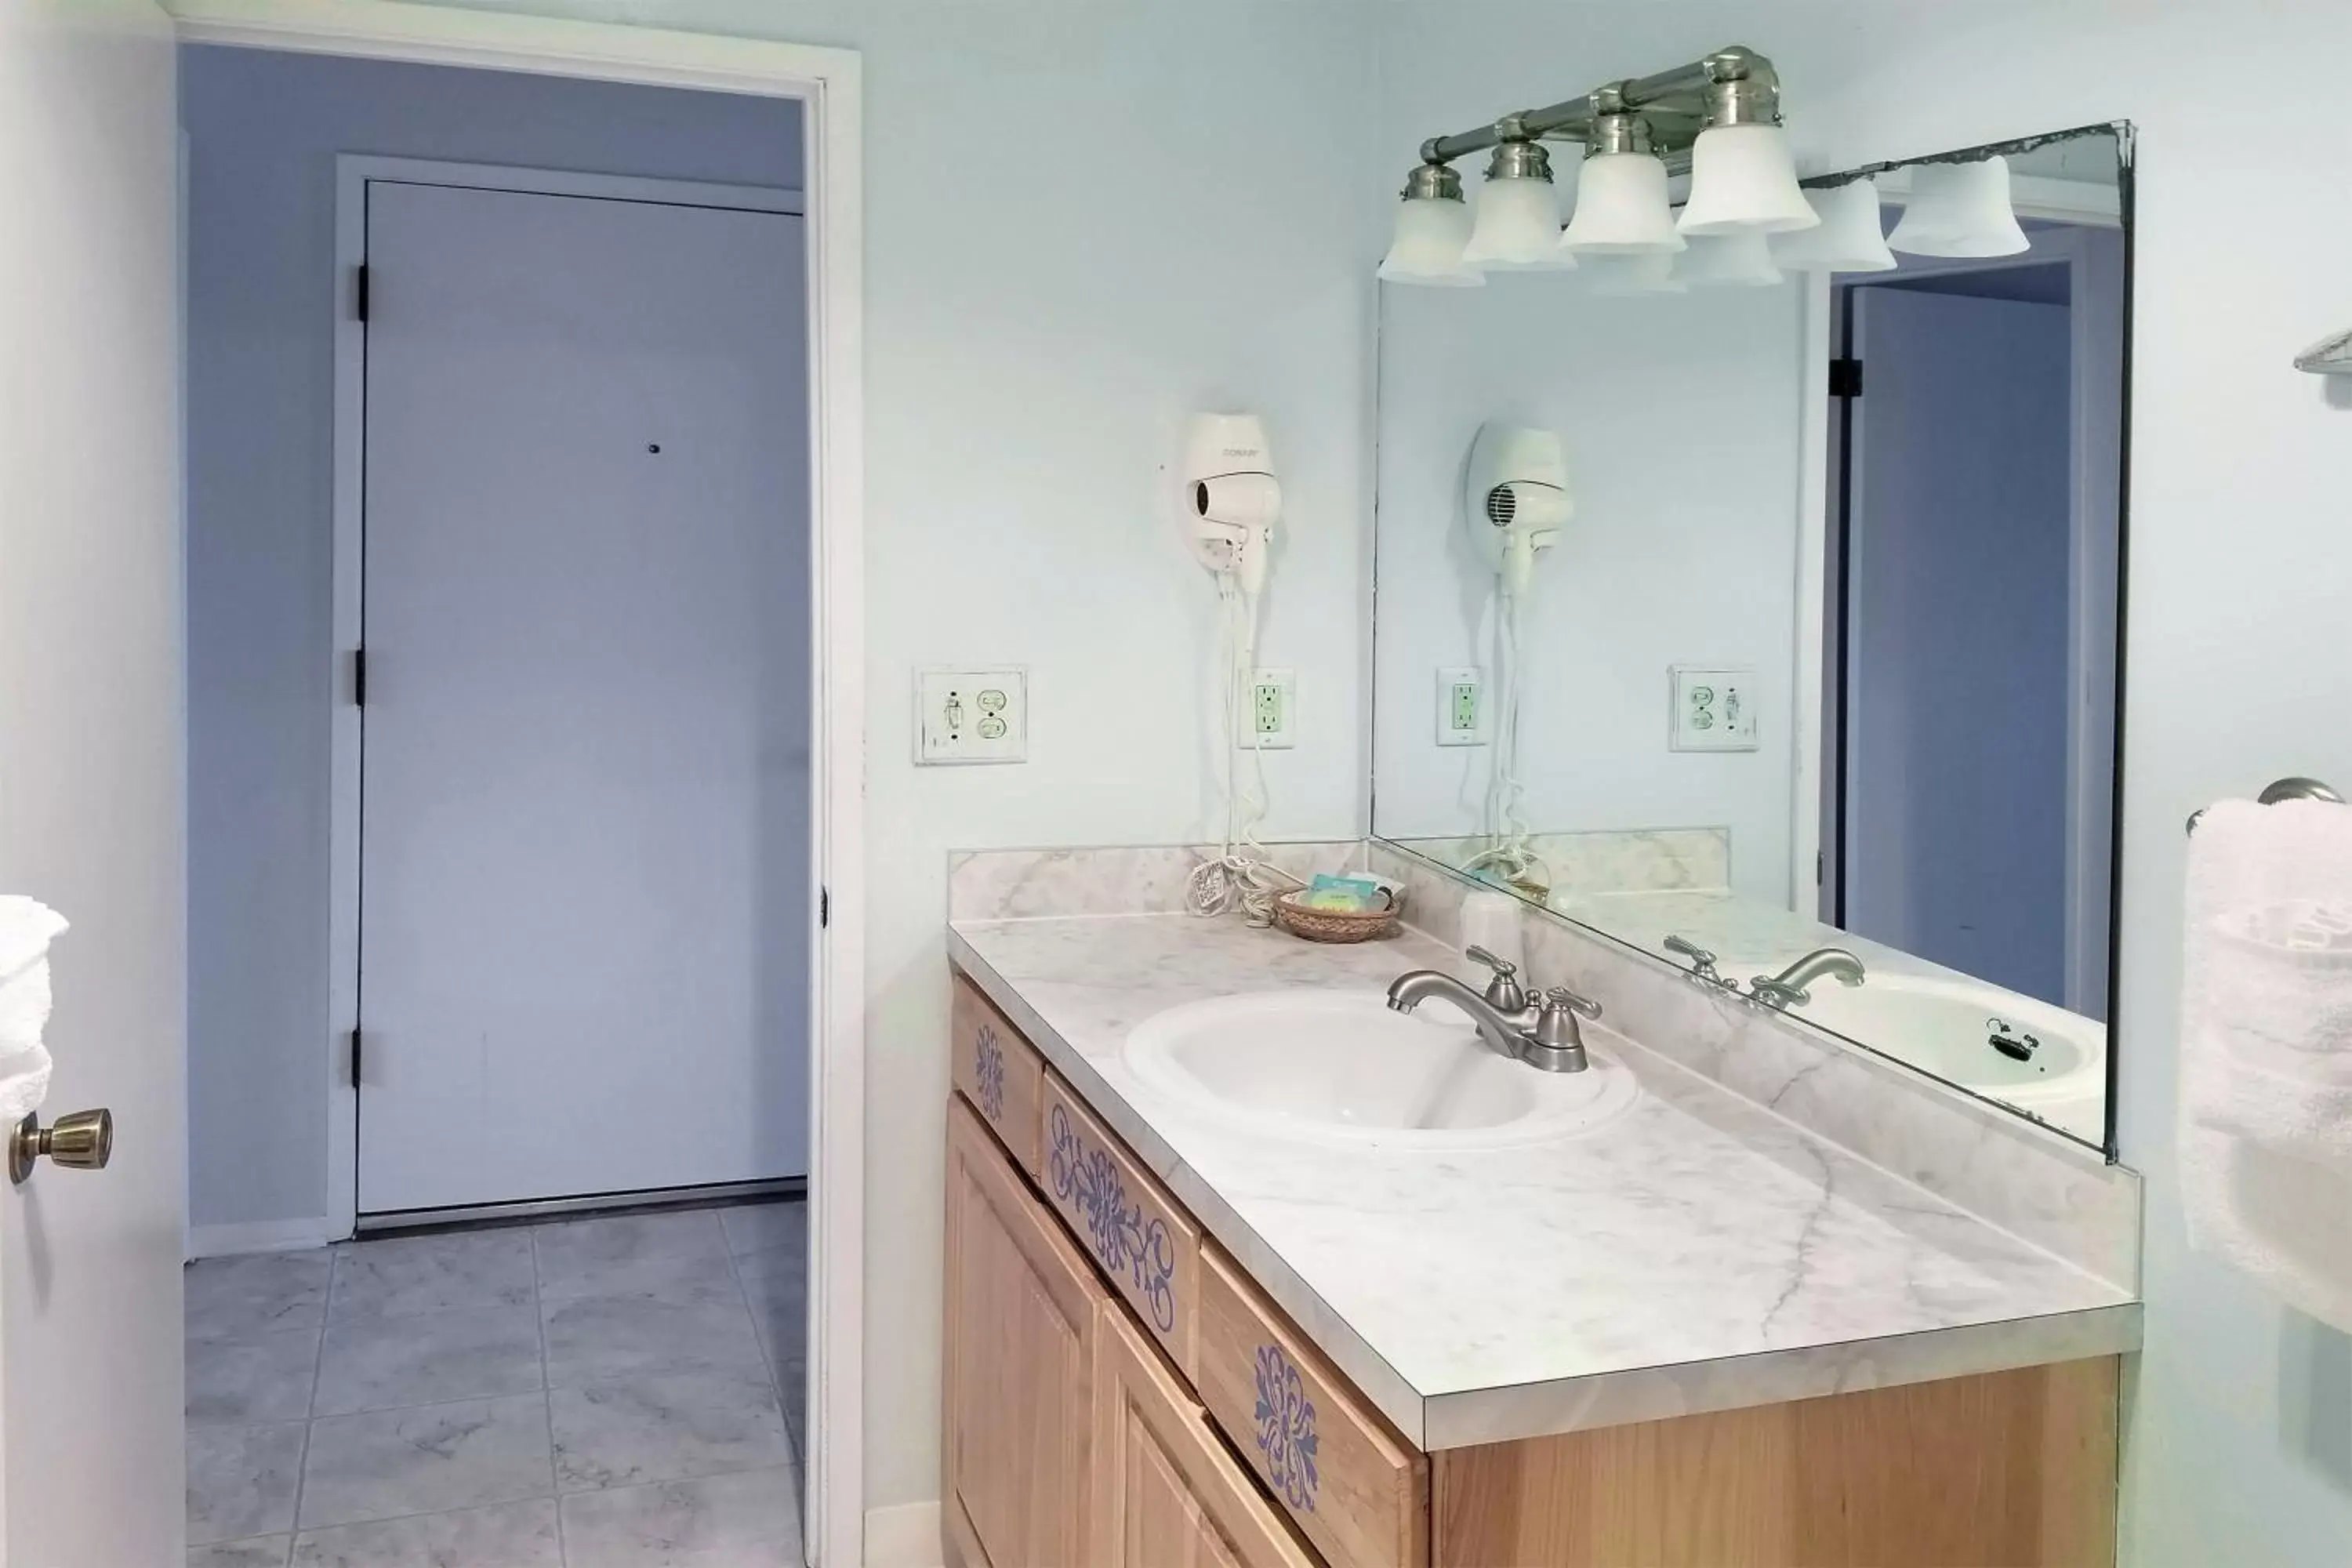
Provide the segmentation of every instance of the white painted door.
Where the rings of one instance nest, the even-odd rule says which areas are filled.
[[[181,1266],[184,1199],[182,593],[178,492],[175,75],[169,26],[146,0],[14,0],[0,6],[0,889],[40,898],[73,922],[52,950],[54,1080],[43,1114],[105,1106],[117,1119],[112,1165],[100,1173],[43,1167],[21,1188],[0,1180],[0,1555],[7,1568],[153,1568],[184,1562]],[[271,1128],[207,1128],[206,1135],[258,1140]]]
[[[791,215],[378,181],[369,184],[366,390],[359,1209],[365,1215],[805,1175],[808,1146],[807,971],[810,637],[803,220]]]

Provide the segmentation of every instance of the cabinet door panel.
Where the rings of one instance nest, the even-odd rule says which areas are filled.
[[[1122,1311],[1113,1307],[1101,1314],[1095,1367],[1094,1568],[1316,1568],[1315,1560],[1217,1437],[1208,1415]]]
[[[953,979],[951,1001],[951,1079],[956,1089],[992,1130],[1032,1179],[1040,1179],[1043,1167],[1040,1155],[1041,1100],[1045,1073],[1043,1058],[968,978],[959,973]]]
[[[958,1099],[949,1110],[942,1436],[945,1496],[957,1503],[988,1561],[1001,1568],[1082,1568],[1086,1562],[1091,1376],[1098,1312],[1108,1301],[1091,1271],[970,1109]]]

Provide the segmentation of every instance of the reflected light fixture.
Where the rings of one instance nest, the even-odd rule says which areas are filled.
[[[1649,122],[1632,112],[1605,112],[1595,115],[1579,173],[1573,217],[1559,241],[1564,249],[1578,256],[1619,256],[1676,251],[1686,243],[1675,229],[1668,193],[1668,173],[1663,161],[1654,153]]]
[[[1690,194],[1677,226],[1685,237],[1787,232],[1813,227],[1821,221],[1799,186],[1780,111],[1777,77],[1752,69],[1746,51],[1725,50],[1701,62],[1706,77],[1705,124],[1693,147]]]
[[[1773,263],[1785,269],[1828,272],[1876,272],[1893,270],[1899,265],[1884,237],[1880,194],[1874,179],[1862,178],[1839,185],[1804,193],[1821,220],[1817,227],[1773,235],[1769,243]]]
[[[1378,277],[1388,281],[1444,287],[1476,287],[1485,284],[1485,275],[1464,260],[1464,251],[1472,231],[1472,217],[1464,198],[1459,174],[1443,164],[1423,163],[1409,173],[1397,213],[1391,246],[1378,270]]]
[[[1784,280],[1772,258],[1766,235],[1759,232],[1737,232],[1700,236],[1691,239],[1688,249],[1673,257],[1673,279],[1690,288],[1735,287],[1769,287]]]
[[[1463,257],[1469,265],[1486,270],[1532,270],[1573,268],[1575,258],[1560,249],[1559,204],[1546,150],[1534,141],[1503,140],[1495,145],[1477,203],[1475,226]]]
[[[1891,249],[1922,256],[1971,258],[2014,255],[2030,249],[2030,240],[2017,222],[2011,204],[2010,173],[2005,157],[1994,155],[1971,163],[1919,163],[1910,171],[1910,188],[1903,216],[1886,240]]]

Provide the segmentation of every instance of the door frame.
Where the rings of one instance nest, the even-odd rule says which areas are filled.
[[[516,71],[790,99],[803,107],[803,202],[814,229],[807,250],[812,437],[813,660],[812,858],[829,915],[811,921],[813,1266],[809,1359],[814,1438],[807,1480],[811,1561],[844,1568],[862,1561],[865,1006],[864,722],[862,67],[857,51],[654,27],[554,19],[379,0],[163,0],[184,42]],[[320,652],[338,660],[336,742],[357,718],[349,702],[347,643]],[[355,1221],[355,1192],[346,1188],[328,1219],[345,1235]],[[345,1049],[328,1017],[322,1044],[339,1058]],[[337,604],[347,595],[338,563]]]
[[[330,817],[331,872],[328,1109],[328,1222],[334,1240],[355,1234],[360,1095],[351,1069],[351,1037],[361,1026],[364,710],[358,701],[350,651],[364,645],[365,328],[354,299],[356,270],[367,261],[367,186],[377,181],[493,191],[805,216],[806,193],[802,190],[361,153],[337,154],[334,252],[337,310],[333,344],[333,647],[336,661]],[[535,1204],[493,1205],[448,1212],[440,1217],[461,1221],[485,1210],[552,1215],[588,1205],[561,1199]],[[713,1198],[764,1189],[757,1184],[734,1184],[710,1191]]]

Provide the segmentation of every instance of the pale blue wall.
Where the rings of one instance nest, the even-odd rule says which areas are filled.
[[[189,142],[187,324],[190,1176],[192,1221],[198,1226],[317,1216],[326,1212],[330,721],[332,687],[331,338],[338,289],[333,258],[337,153],[352,152],[786,187],[800,185],[799,110],[788,101],[201,46],[182,50],[182,114]]]

